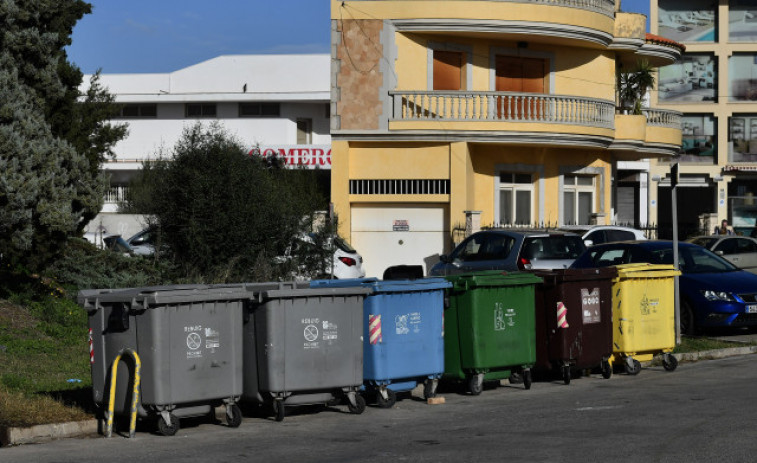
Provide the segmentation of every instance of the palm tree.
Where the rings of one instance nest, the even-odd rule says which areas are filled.
[[[621,109],[630,110],[632,114],[638,115],[642,114],[641,103],[648,89],[653,87],[655,83],[654,69],[646,60],[637,62],[636,68],[632,71],[619,73],[618,78],[618,92]]]

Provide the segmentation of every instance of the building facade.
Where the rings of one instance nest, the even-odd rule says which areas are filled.
[[[657,89],[652,94],[652,101],[658,106],[682,111],[682,145],[679,155],[664,162],[655,162],[652,168],[653,183],[650,210],[663,229],[669,229],[671,212],[670,183],[665,177],[671,162],[679,162],[683,200],[678,202],[679,227],[682,237],[702,229],[710,233],[721,220],[728,219],[737,232],[752,236],[756,234],[757,203],[754,198],[757,193],[757,2],[749,0],[651,0],[650,18],[652,31],[683,43],[687,48],[680,62],[660,68]]]
[[[452,247],[454,230],[467,223],[552,226],[593,222],[604,224],[617,219],[620,204],[624,215],[646,223],[646,208],[637,206],[648,188],[646,158],[677,154],[681,141],[680,113],[652,108],[635,115],[617,110],[616,77],[643,59],[655,67],[676,62],[683,48],[675,42],[647,34],[644,15],[619,12],[613,0],[487,1],[471,0],[331,1],[332,36],[331,77],[332,198],[342,234],[364,255],[367,274],[380,277],[386,266],[417,263],[427,270]]]
[[[168,154],[182,135],[184,129],[197,123],[217,123],[247,146],[263,155],[284,156],[289,166],[302,165],[311,168],[330,169],[329,98],[329,75],[330,57],[326,55],[232,55],[218,57],[171,73],[149,74],[102,74],[100,81],[123,107],[120,116],[112,122],[128,124],[128,136],[114,147],[116,157],[102,166],[110,176],[111,185],[101,214],[90,223],[87,231],[121,235],[127,238],[143,228],[142,217],[118,214],[118,205],[127,198],[129,182],[141,168],[144,161]],[[90,81],[86,75],[85,86]]]

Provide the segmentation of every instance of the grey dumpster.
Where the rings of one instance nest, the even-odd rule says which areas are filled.
[[[362,334],[363,300],[371,290],[363,287],[342,288],[306,289],[282,284],[279,289],[249,288],[256,295],[245,311],[244,336],[244,376],[243,399],[271,405],[278,421],[285,417],[285,406],[309,404],[333,404],[346,402],[351,413],[363,413],[366,401],[357,393],[363,382]]]
[[[79,303],[88,311],[91,342],[91,366],[94,400],[98,406],[107,409],[111,366],[115,358],[125,349],[133,349],[141,360],[141,391],[138,413],[141,418],[157,418],[158,430],[165,435],[175,434],[179,427],[179,418],[209,414],[214,407],[226,404],[227,422],[232,427],[241,424],[241,412],[237,404],[242,392],[242,329],[243,307],[250,294],[242,285],[207,286],[188,285],[111,290],[84,290],[79,293]],[[129,414],[131,402],[131,386],[134,375],[135,361],[121,361],[117,368],[116,393],[114,410],[116,414]]]

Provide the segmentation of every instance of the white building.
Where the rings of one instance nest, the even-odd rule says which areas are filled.
[[[329,105],[330,97],[330,55],[238,55],[222,56],[170,73],[144,74],[102,74],[100,81],[123,107],[121,114],[114,122],[128,124],[128,136],[115,146],[116,159],[105,163],[103,167],[110,175],[111,186],[103,209],[97,218],[90,223],[87,231],[120,234],[127,238],[144,227],[139,217],[117,214],[118,204],[128,193],[128,184],[145,161],[171,151],[185,128],[199,122],[217,121],[228,131],[252,149],[258,145],[264,153],[287,153],[289,163],[298,163],[330,169]],[[89,83],[89,76],[85,76],[83,92]]]

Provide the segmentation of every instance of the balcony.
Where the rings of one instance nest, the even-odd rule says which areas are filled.
[[[630,160],[642,157],[667,156],[677,153],[681,144],[681,112],[659,109],[643,109],[641,115],[625,114],[615,114],[615,139],[610,148],[617,151],[620,159]]]
[[[490,122],[513,122],[557,124],[566,124],[602,128],[613,128],[615,106],[613,102],[582,97],[505,92],[427,91],[390,92],[394,103],[393,119],[405,121],[423,121]]]
[[[341,19],[347,17],[357,20],[390,20],[397,31],[421,34],[439,34],[472,37],[488,36],[497,40],[519,40],[577,46],[606,47],[612,43],[615,17],[615,0],[438,0],[431,9],[427,0],[384,1],[367,0],[344,3],[332,0],[332,19]]]

